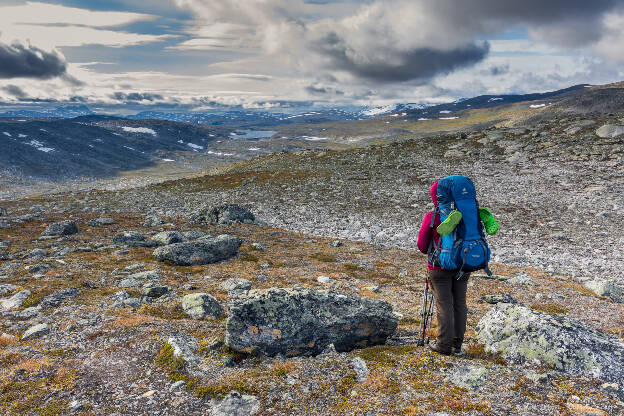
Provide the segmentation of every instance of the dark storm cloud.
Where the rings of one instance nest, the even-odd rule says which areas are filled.
[[[4,87],[3,86],[2,90],[13,96],[17,98],[23,98],[28,96],[21,88],[15,85],[8,85]]]
[[[482,76],[483,75],[487,75],[496,76],[503,75],[509,72],[510,68],[509,64],[504,64],[500,65],[494,65],[490,67],[486,70],[481,71]]]
[[[8,45],[0,42],[0,77],[5,79],[22,77],[26,78],[47,79],[62,76],[66,73],[66,63],[62,57],[56,53],[47,52],[35,47],[16,44],[12,45]]]
[[[314,45],[316,51],[329,58],[329,66],[333,69],[346,71],[357,77],[380,82],[425,81],[436,75],[454,70],[464,66],[472,65],[484,59],[489,51],[489,45],[486,41],[479,45],[474,43],[450,50],[438,50],[428,47],[420,47],[405,51],[392,51],[391,59],[383,59],[374,61],[357,59],[358,55],[352,51],[346,41],[335,32],[330,32],[327,36],[316,41]]]
[[[313,95],[327,95],[331,94],[336,95],[344,95],[344,92],[340,90],[330,87],[315,85],[310,85],[304,88],[309,93]]]
[[[159,94],[143,93],[134,92],[130,93],[116,92],[112,95],[112,98],[122,101],[149,101],[162,100],[163,96]]]

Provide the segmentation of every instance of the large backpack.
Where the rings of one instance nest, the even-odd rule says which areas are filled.
[[[445,270],[459,270],[458,278],[462,277],[464,273],[484,269],[488,275],[491,275],[488,265],[491,253],[484,236],[483,227],[478,214],[478,205],[475,188],[470,179],[464,176],[454,175],[439,180],[437,190],[438,211],[442,222],[446,220],[450,212],[455,209],[461,211],[462,219],[453,232],[447,235],[442,235],[439,241],[438,247],[434,247],[434,256],[439,258],[439,265]]]

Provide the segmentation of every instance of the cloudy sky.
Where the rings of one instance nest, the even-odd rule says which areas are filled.
[[[86,103],[96,109],[135,108],[139,105],[197,110],[235,106],[250,108],[295,107],[299,105],[377,105],[398,102],[441,102],[483,94],[521,93],[553,90],[581,83],[605,83],[624,80],[624,0],[219,0],[42,0],[38,2],[0,0],[0,101],[6,104],[64,102]]]

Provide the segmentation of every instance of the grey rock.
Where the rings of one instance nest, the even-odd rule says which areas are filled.
[[[150,215],[152,216],[147,216],[145,220],[142,225],[145,227],[155,227],[161,225],[162,225],[166,222],[161,218],[157,216]]]
[[[47,263],[41,263],[34,265],[30,266],[26,266],[25,269],[27,271],[34,274],[37,273],[46,273],[47,271],[55,269],[56,267],[51,264]]]
[[[70,298],[75,297],[81,294],[80,290],[76,288],[66,288],[46,296],[41,300],[40,305],[44,308],[57,307],[65,300]]]
[[[481,299],[486,303],[490,304],[505,303],[516,303],[516,301],[511,295],[507,294],[490,294],[486,295],[484,295]]]
[[[111,296],[114,300],[115,299],[122,301],[129,298],[130,297],[128,293],[124,290],[120,290]]]
[[[622,294],[622,289],[616,282],[612,280],[602,279],[596,279],[584,283],[583,286],[598,295],[603,296],[610,297],[615,299],[619,298]]]
[[[484,385],[488,378],[489,372],[485,367],[468,365],[464,365],[454,369],[450,375],[446,377],[446,381],[447,381],[465,389],[475,391],[480,389]]]
[[[123,307],[130,307],[135,309],[139,307],[141,305],[141,301],[139,298],[133,297],[129,297],[131,298],[126,299],[121,302]]]
[[[520,272],[513,277],[506,280],[506,282],[511,284],[514,285],[533,285],[534,283],[532,279],[525,273],[524,272]]]
[[[264,251],[265,249],[264,245],[260,243],[252,243],[251,245],[254,250],[260,251]]]
[[[143,295],[153,298],[157,298],[165,295],[169,293],[169,288],[166,286],[156,285],[152,283],[149,283],[143,286]]]
[[[39,306],[30,307],[26,308],[23,310],[19,312],[19,317],[22,318],[26,319],[30,319],[38,315],[41,311],[41,306],[37,305]]]
[[[220,287],[224,290],[229,292],[238,291],[247,291],[251,289],[252,283],[248,280],[240,278],[230,278],[221,284]]]
[[[360,357],[356,357],[351,360],[351,364],[356,372],[358,378],[358,382],[362,383],[366,381],[370,372],[367,366],[365,361]]]
[[[339,240],[335,240],[331,242],[330,241],[329,246],[335,248],[340,247],[344,244]]]
[[[168,337],[167,342],[173,349],[173,355],[176,357],[181,357],[188,365],[195,366],[200,360],[196,353],[199,349],[199,346],[195,338],[191,335],[184,332],[179,332]]]
[[[148,281],[156,282],[160,280],[160,274],[156,271],[151,270],[149,271],[139,272],[127,276],[119,282],[118,286],[124,288],[135,288],[140,287]]]
[[[152,236],[151,240],[159,245],[167,245],[176,243],[187,242],[187,238],[181,233],[176,231],[164,231]]]
[[[227,235],[222,235],[211,239],[201,239],[191,242],[173,244],[157,248],[153,253],[154,257],[161,261],[176,265],[186,266],[208,264],[213,263],[230,258],[237,254],[239,248],[242,242],[242,239]]]
[[[620,383],[624,375],[624,340],[588,326],[580,322],[562,316],[545,314],[523,306],[499,303],[490,310],[479,322],[476,329],[477,339],[486,346],[486,352],[500,353],[510,363],[539,363],[570,374],[579,374],[609,382]]]
[[[24,302],[32,293],[28,290],[22,290],[7,299],[0,299],[0,306],[6,310],[10,310],[15,309],[21,306]]]
[[[183,296],[182,307],[185,313],[194,319],[201,319],[203,318],[216,319],[222,314],[222,308],[216,299],[209,294],[205,293],[194,293]]]
[[[184,388],[186,384],[186,382],[182,380],[178,380],[169,387],[169,390],[170,392],[178,390]]]
[[[611,124],[606,124],[596,130],[596,135],[602,138],[614,138],[624,136],[624,126],[615,125]]]
[[[223,400],[213,400],[211,403],[211,416],[250,416],[256,414],[260,408],[260,402],[255,396],[243,395],[235,391],[231,391]]]
[[[135,263],[128,266],[124,267],[123,272],[132,272],[141,269],[145,267],[145,263]]]
[[[229,204],[227,205],[222,205],[209,209],[205,209],[193,215],[193,220],[198,222],[205,223],[212,225],[238,223],[254,224],[255,220],[255,216],[247,209],[238,205]]]
[[[4,217],[8,216],[8,212],[6,208],[4,207],[0,207],[0,217]]]
[[[18,286],[11,284],[0,284],[0,295],[4,295],[9,292],[12,292],[18,288]]]
[[[208,235],[203,231],[194,229],[194,230],[187,231],[182,233],[184,237],[188,240],[195,240],[200,238],[204,238]]]
[[[93,219],[89,221],[89,225],[93,227],[101,226],[110,225],[114,224],[115,222],[112,218],[106,217],[101,217],[99,218]]]
[[[133,247],[153,247],[157,245],[157,243],[152,241],[147,241],[146,237],[142,234],[138,232],[134,231],[125,231],[113,237],[113,244],[126,246]]]
[[[259,274],[257,275],[256,276],[256,280],[259,280],[257,281],[262,282],[267,280],[267,276],[264,274]]]
[[[393,314],[391,305],[385,301],[348,296],[327,291],[298,288],[288,289],[273,288],[266,290],[253,290],[230,305],[228,316],[225,341],[228,346],[236,350],[255,350],[269,356],[280,354],[287,356],[316,355],[322,352],[328,345],[333,343],[338,351],[347,351],[360,347],[382,344],[395,332],[399,319]]]
[[[42,236],[56,236],[69,235],[78,233],[78,227],[74,221],[62,221],[54,223],[48,225],[42,234]]]
[[[26,330],[21,339],[26,340],[38,337],[46,334],[50,332],[50,327],[46,324],[44,323],[32,326],[27,330]]]
[[[12,259],[12,257],[9,252],[0,248],[0,261],[6,261]]]
[[[35,249],[31,251],[24,256],[26,258],[43,258],[47,255],[45,251],[41,249]]]

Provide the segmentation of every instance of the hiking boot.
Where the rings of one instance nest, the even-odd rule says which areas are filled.
[[[466,355],[466,352],[460,347],[453,347],[452,350],[452,354],[455,356],[461,357]]]
[[[484,208],[479,208],[479,216],[484,225],[486,233],[489,235],[494,235],[499,229],[499,224],[494,216],[488,208],[482,207]]]
[[[436,228],[437,232],[441,235],[447,235],[451,233],[456,227],[462,219],[462,215],[460,211],[456,210],[452,210],[449,214],[447,218]]]
[[[430,350],[431,350],[440,354],[445,355],[450,355],[452,354],[452,350],[443,349],[437,342],[430,342],[428,346]]]

